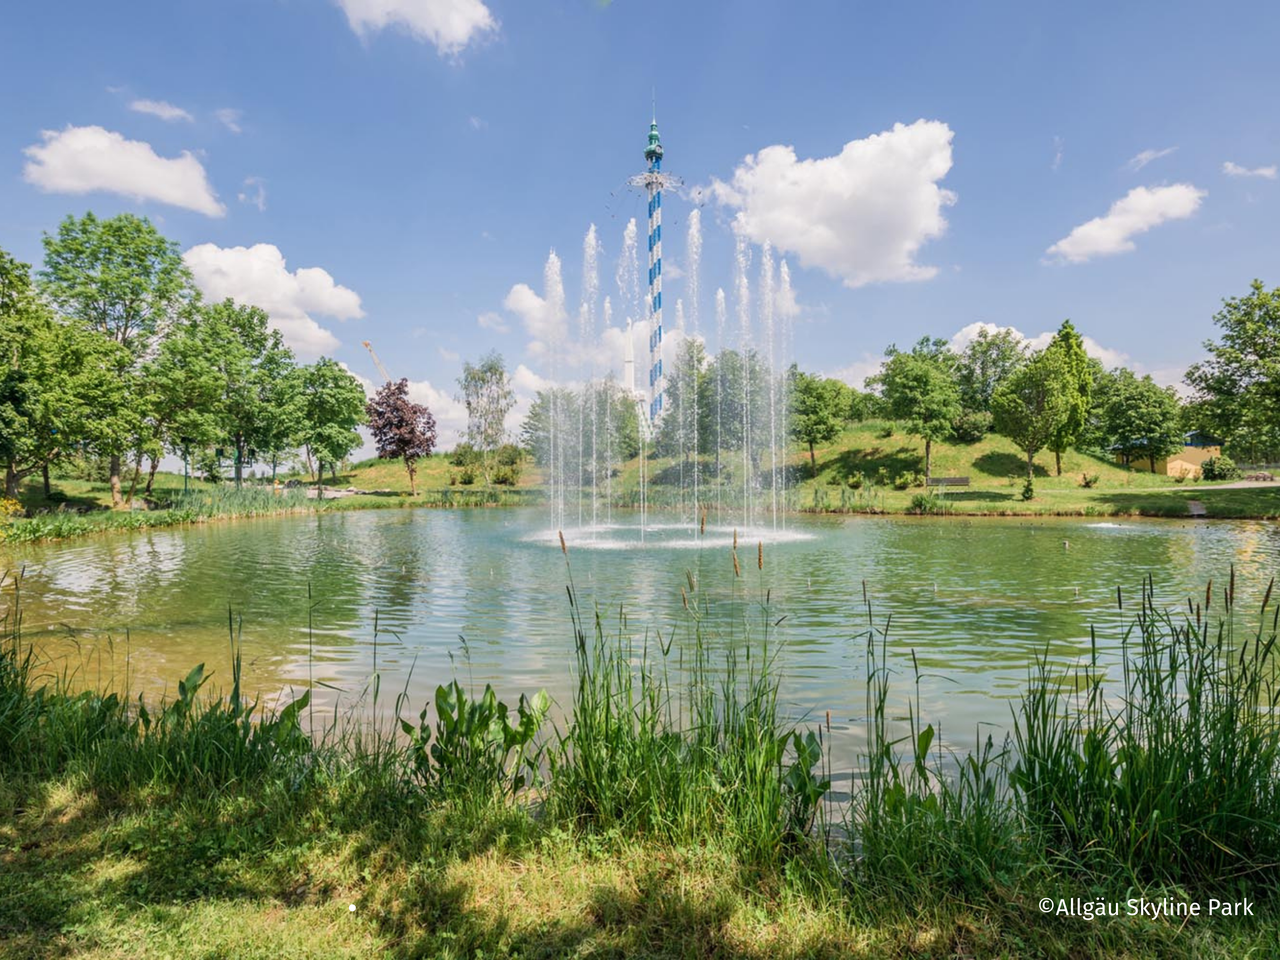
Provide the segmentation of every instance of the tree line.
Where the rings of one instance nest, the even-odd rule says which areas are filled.
[[[301,365],[260,308],[232,301],[204,303],[175,243],[162,236],[149,221],[126,213],[102,220],[89,213],[64,219],[55,234],[44,236],[44,262],[38,273],[0,249],[0,461],[4,462],[6,496],[15,497],[22,479],[43,473],[47,495],[49,467],[73,458],[103,462],[115,508],[129,504],[146,474],[144,492],[149,495],[160,460],[167,452],[185,457],[219,474],[228,460],[237,486],[253,463],[276,469],[300,451],[312,476],[331,470],[362,443],[356,427],[365,421],[366,398],[359,382],[330,357]]]

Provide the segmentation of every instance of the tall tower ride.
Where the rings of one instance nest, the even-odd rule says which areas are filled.
[[[655,116],[651,124],[644,156],[648,164],[647,172],[630,178],[629,183],[646,191],[648,196],[648,298],[650,366],[649,373],[649,418],[651,423],[656,423],[663,413],[664,395],[664,377],[662,357],[663,326],[662,319],[662,265],[661,228],[662,194],[665,188],[679,186],[682,182],[679,178],[663,173],[661,167],[664,151],[661,143]]]

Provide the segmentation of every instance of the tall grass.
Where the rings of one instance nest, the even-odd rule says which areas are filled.
[[[1135,881],[1194,883],[1243,876],[1274,881],[1280,862],[1280,692],[1276,669],[1277,610],[1269,612],[1270,585],[1254,628],[1238,640],[1234,574],[1219,600],[1208,585],[1202,606],[1192,601],[1179,617],[1157,608],[1150,579],[1144,587],[1135,618],[1123,636],[1122,673],[1116,682],[1100,667],[1096,639],[1089,662],[1064,684],[1041,657],[1034,665],[1015,725],[1017,759],[1011,773],[1020,808],[1054,855],[1104,870],[1120,870]],[[1209,617],[1216,600],[1219,616]]]

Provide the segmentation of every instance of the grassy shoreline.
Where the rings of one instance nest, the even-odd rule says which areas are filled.
[[[1148,593],[1128,608],[1124,672],[1104,679],[1096,659],[1065,675],[1039,663],[1029,673],[1011,740],[954,755],[938,746],[906,683],[890,688],[888,627],[868,619],[865,628],[868,736],[848,798],[831,806],[832,761],[820,718],[799,724],[778,713],[764,558],[753,657],[727,661],[699,624],[696,585],[690,581],[688,629],[696,653],[676,671],[659,646],[610,631],[571,597],[571,646],[576,688],[562,727],[549,725],[537,696],[503,708],[485,693],[443,683],[429,712],[397,700],[398,730],[321,718],[314,737],[306,698],[272,713],[244,697],[237,657],[231,692],[210,695],[197,668],[163,705],[102,692],[71,693],[31,658],[12,608],[0,654],[0,956],[624,956],[1223,957],[1273,955],[1280,942],[1280,719],[1276,714],[1276,610],[1235,611],[1234,584],[1191,602],[1184,616],[1156,610]],[[1040,912],[1044,898],[1109,902],[1251,900],[1253,917],[1065,917]]]

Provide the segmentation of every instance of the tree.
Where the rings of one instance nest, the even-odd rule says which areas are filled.
[[[1101,414],[1103,436],[1110,449],[1121,456],[1126,466],[1136,459],[1147,459],[1153,473],[1156,461],[1181,450],[1185,442],[1180,405],[1172,388],[1161,388],[1149,375],[1139,379],[1132,371],[1121,368],[1112,372],[1105,381]]]
[[[813,476],[817,476],[815,445],[833,440],[840,432],[845,414],[850,407],[849,388],[838,380],[819,377],[793,369],[790,394],[791,432],[795,438],[808,445]]]
[[[337,464],[361,444],[361,438],[355,428],[364,422],[366,397],[360,383],[334,360],[323,357],[315,363],[300,369],[301,438],[310,456],[314,455],[318,465],[317,484],[322,483],[324,468],[327,464],[335,474]]]
[[[990,412],[992,397],[1002,384],[1028,361],[1026,342],[1011,328],[997,329],[994,333],[983,327],[958,356],[957,375],[963,408],[969,411]]]
[[[125,213],[104,221],[89,213],[81,218],[67,217],[60,225],[56,236],[44,235],[45,265],[41,273],[45,294],[62,314],[124,348],[134,358],[135,366],[122,374],[131,382],[139,364],[151,352],[155,342],[198,297],[177,245],[161,236],[148,220]],[[121,460],[142,424],[140,417],[120,441],[124,445],[104,451],[109,456],[113,507],[123,504],[120,486]]]
[[[397,382],[386,382],[365,406],[370,429],[380,458],[403,460],[409,476],[412,496],[416,497],[416,464],[418,459],[429,456],[434,448],[437,438],[435,418],[426,406],[412,402],[408,396],[408,380],[402,379]]]
[[[703,384],[708,375],[705,351],[702,342],[690,337],[681,341],[674,355],[669,360],[664,402],[665,415],[661,418],[654,446],[656,455],[672,457],[682,454],[686,460],[691,456],[696,436],[699,450],[705,450],[698,429],[700,419],[698,405],[704,391]]]
[[[882,392],[891,416],[906,421],[907,432],[925,440],[925,477],[930,478],[932,442],[946,440],[952,433],[952,423],[961,413],[960,394],[954,371],[954,356],[936,346],[946,341],[930,341],[926,338],[910,353],[897,352],[891,345],[888,358],[877,375],[871,380]]]
[[[1087,430],[1091,405],[1093,381],[1092,365],[1084,347],[1083,341],[1069,320],[1065,320],[1046,349],[1057,353],[1062,360],[1066,376],[1064,383],[1068,413],[1046,446],[1055,454],[1056,475],[1062,475],[1061,458],[1062,452],[1079,444]]]
[[[1186,376],[1186,382],[1196,391],[1202,429],[1220,435],[1232,446],[1257,445],[1261,436],[1264,446],[1280,446],[1280,287],[1269,291],[1260,280],[1254,279],[1246,296],[1225,298],[1222,307],[1213,319],[1222,332],[1221,340],[1206,340],[1204,346],[1210,355],[1208,359],[1192,366]]]
[[[515,395],[501,355],[495,351],[483,356],[477,366],[464,361],[463,372],[458,382],[468,415],[467,439],[479,453],[487,485],[491,484],[493,459],[497,450],[506,440],[506,417],[515,404]]]
[[[1069,415],[1068,393],[1070,372],[1060,351],[1045,349],[1008,378],[992,397],[995,428],[1014,442],[1027,456],[1027,485],[1033,483],[1034,455],[1049,444]]]
[[[131,421],[122,376],[131,362],[128,353],[120,346],[55,317],[35,293],[28,267],[0,250],[0,462],[4,462],[6,496],[15,497],[21,480],[74,450],[96,449],[122,442]]]

